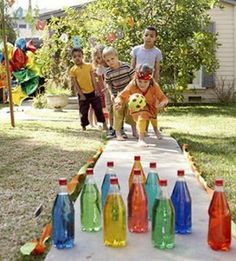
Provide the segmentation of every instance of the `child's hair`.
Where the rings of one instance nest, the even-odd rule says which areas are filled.
[[[77,48],[73,48],[71,51],[71,52],[72,57],[75,52],[80,52],[83,56],[83,52],[82,48],[78,47]]]
[[[105,47],[102,53],[103,58],[105,58],[105,56],[113,54],[116,56],[118,56],[117,50],[115,48],[111,47]]]
[[[137,69],[135,75],[136,78],[142,80],[151,80],[153,71],[151,67],[147,64],[141,64]]]
[[[101,45],[99,45],[95,46],[92,50],[91,54],[92,58],[92,63],[94,68],[96,68],[98,65],[96,61],[96,55],[100,52],[102,55],[103,53],[103,49],[104,51],[105,46]]]
[[[147,30],[154,31],[157,37],[157,29],[153,26],[149,26],[144,29]]]

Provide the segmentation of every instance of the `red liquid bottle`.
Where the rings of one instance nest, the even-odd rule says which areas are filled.
[[[128,196],[128,228],[130,232],[134,232],[138,233],[147,232],[148,230],[148,209],[147,196],[145,190],[144,185],[142,182],[142,178],[140,169],[135,169],[134,172],[134,178]]]
[[[220,250],[227,251],[230,249],[231,241],[231,216],[230,211],[225,194],[224,195],[223,184],[223,180],[221,179],[216,179],[215,182],[215,190],[208,210],[209,216],[208,239],[208,243],[210,247],[214,250]]]

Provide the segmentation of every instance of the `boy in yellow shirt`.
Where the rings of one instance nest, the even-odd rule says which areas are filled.
[[[95,113],[98,122],[103,122],[103,129],[107,131],[107,127],[104,115],[102,109],[101,101],[99,97],[96,92],[96,81],[93,74],[92,65],[83,61],[83,50],[80,48],[73,48],[72,53],[72,57],[75,64],[70,70],[70,74],[73,87],[77,90],[78,94],[79,104],[79,110],[81,117],[80,117],[82,129],[86,131],[86,126],[89,125],[88,114],[89,109],[91,105]]]

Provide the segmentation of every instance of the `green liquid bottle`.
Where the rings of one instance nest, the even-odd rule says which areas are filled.
[[[154,247],[161,249],[169,249],[174,248],[175,244],[175,216],[174,209],[167,190],[167,180],[161,180],[160,179],[159,184],[161,188],[161,192],[155,200],[153,208],[152,223],[152,242]]]
[[[81,205],[81,213],[80,211],[81,219],[81,225],[82,231],[89,231],[87,232],[95,231],[99,231],[101,228],[101,204],[100,195],[96,184],[93,175],[93,170],[92,168],[88,168],[86,172],[86,178],[84,186],[82,191],[80,201]]]

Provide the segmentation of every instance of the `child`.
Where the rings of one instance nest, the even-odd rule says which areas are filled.
[[[101,45],[95,47],[92,51],[92,62],[95,72],[95,77],[97,81],[98,88],[98,92],[99,92],[102,104],[102,106],[105,112],[109,111],[108,112],[108,117],[110,126],[108,130],[108,136],[113,137],[115,136],[115,132],[113,128],[113,110],[112,108],[113,106],[110,99],[110,95],[108,90],[105,86],[105,74],[107,67],[107,66],[104,61],[102,56],[102,52],[105,47]]]
[[[155,48],[155,43],[157,36],[157,31],[155,27],[151,26],[150,26],[145,29],[143,37],[144,43],[141,45],[135,46],[131,52],[132,59],[131,61],[131,65],[133,69],[138,68],[140,64],[148,64],[153,70],[153,75],[156,82],[159,82],[160,61],[163,59],[161,51],[156,46]]]
[[[75,64],[70,70],[70,74],[73,86],[77,90],[78,94],[79,104],[79,109],[81,117],[81,125],[83,130],[86,130],[86,126],[89,125],[88,117],[88,113],[90,104],[94,110],[96,117],[98,121],[103,123],[103,129],[106,130],[107,128],[104,115],[103,114],[101,102],[99,97],[96,92],[96,84],[92,69],[92,65],[83,61],[83,50],[80,48],[73,48],[72,53],[72,57]]]
[[[108,85],[108,89],[110,93],[112,104],[118,93],[124,90],[124,89],[129,83],[133,79],[134,70],[130,68],[128,64],[119,61],[117,52],[113,47],[108,47],[103,50],[103,58],[105,62],[109,67],[105,74],[105,80]],[[124,141],[127,136],[123,129],[123,123],[125,118],[131,124],[134,136],[136,136],[136,132],[134,127],[135,125],[131,118],[128,117],[128,112],[126,103],[119,111],[114,112],[114,121],[116,136],[118,141]]]
[[[123,103],[127,102],[130,96],[135,93],[140,93],[145,97],[146,105],[141,111],[136,112],[130,111],[133,118],[137,125],[139,136],[139,142],[138,142],[140,146],[148,146],[145,142],[145,136],[147,120],[151,121],[154,131],[158,139],[161,138],[160,132],[158,131],[157,124],[157,114],[160,109],[167,105],[168,101],[167,97],[164,95],[159,86],[152,78],[152,69],[146,64],[140,65],[136,73],[135,72],[135,77],[130,83],[117,97],[115,103],[115,109],[118,110],[121,108]]]

